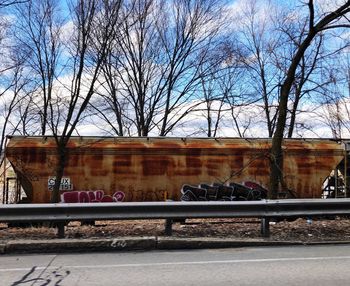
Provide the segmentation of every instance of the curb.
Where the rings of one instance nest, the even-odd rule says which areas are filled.
[[[149,250],[156,249],[156,237],[143,237],[139,238],[125,237],[121,238],[107,239],[62,239],[40,240],[18,240],[10,241],[0,246],[0,253],[6,254],[19,253],[68,253],[100,251],[119,251],[142,250]]]
[[[164,237],[119,237],[121,238],[91,239],[62,239],[40,240],[16,240],[3,243],[0,244],[0,254],[31,253],[74,253],[78,252],[109,251],[135,251],[164,250],[197,249],[203,249],[249,247],[280,246],[303,245],[311,245],[350,244],[350,241],[315,241],[311,242],[299,241],[276,241],[265,239],[257,239],[243,240],[215,238],[186,238]]]
[[[7,244],[0,244],[0,254],[4,254],[5,253],[6,245]]]

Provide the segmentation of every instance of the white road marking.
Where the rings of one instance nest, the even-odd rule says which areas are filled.
[[[279,258],[257,259],[235,260],[228,260],[206,261],[189,261],[175,262],[153,263],[118,264],[102,265],[67,265],[49,266],[51,267],[43,266],[36,266],[23,268],[0,268],[0,272],[11,272],[30,271],[34,267],[36,271],[43,270],[56,270],[57,268],[64,269],[92,269],[115,268],[137,267],[170,266],[174,266],[179,265],[183,266],[196,265],[224,264],[258,263],[277,262],[302,261],[307,261],[330,260],[350,260],[350,256],[335,256],[333,257],[311,257],[289,258]]]

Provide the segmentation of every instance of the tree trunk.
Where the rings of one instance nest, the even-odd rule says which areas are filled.
[[[67,155],[66,146],[61,144],[57,146],[57,157],[58,159],[57,166],[55,174],[55,178],[56,178],[54,187],[53,187],[51,199],[51,203],[56,203],[60,202],[60,190],[61,180],[64,174],[64,170],[67,159]]]
[[[290,124],[288,132],[288,138],[292,138],[295,126],[295,125],[297,110],[301,96],[301,87],[299,87],[296,89],[295,96],[295,100],[293,104],[293,108],[291,112]]]
[[[282,146],[284,131],[287,115],[287,107],[289,95],[290,87],[288,90],[288,83],[290,82],[285,82],[281,89],[280,95],[279,112],[278,119],[275,132],[272,141],[271,153],[270,158],[270,198],[275,200],[278,196],[278,192],[280,185],[283,181],[283,157]]]
[[[286,78],[281,87],[279,101],[278,111],[278,115],[275,132],[272,138],[272,143],[270,157],[270,198],[275,200],[278,196],[279,187],[283,187],[283,191],[288,191],[283,181],[283,158],[282,145],[286,123],[287,117],[287,111],[289,95],[292,85],[295,79],[295,75],[297,67],[304,54],[306,50],[317,33],[314,30],[309,32],[309,33],[296,52],[294,56],[287,72]]]

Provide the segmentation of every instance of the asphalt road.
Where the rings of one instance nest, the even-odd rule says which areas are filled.
[[[0,255],[0,285],[33,285],[37,286],[52,285],[68,286],[77,285],[129,285],[155,286],[160,285],[211,285],[299,285],[327,286],[350,285],[350,246],[345,245],[329,246],[304,246],[243,248],[212,250],[160,251],[146,252],[63,254],[26,255]]]

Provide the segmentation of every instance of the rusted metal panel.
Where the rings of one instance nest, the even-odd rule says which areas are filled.
[[[269,181],[269,150],[271,142],[269,139],[241,139],[233,138],[217,139],[177,138],[73,137],[68,143],[68,153],[69,159],[64,172],[64,177],[69,178],[74,190],[103,190],[107,194],[111,195],[117,191],[125,193],[125,201],[160,201],[166,198],[178,200],[180,196],[180,190],[183,184],[218,183],[253,181],[268,189]],[[322,182],[343,158],[345,153],[343,144],[329,140],[301,140],[285,139],[283,149],[285,158],[283,171],[288,188],[296,192],[299,198],[321,198]],[[21,181],[30,201],[37,203],[49,202],[51,193],[48,189],[48,179],[54,176],[57,162],[56,146],[53,137],[28,137],[12,136],[9,141],[6,150],[6,156],[11,163]]]

